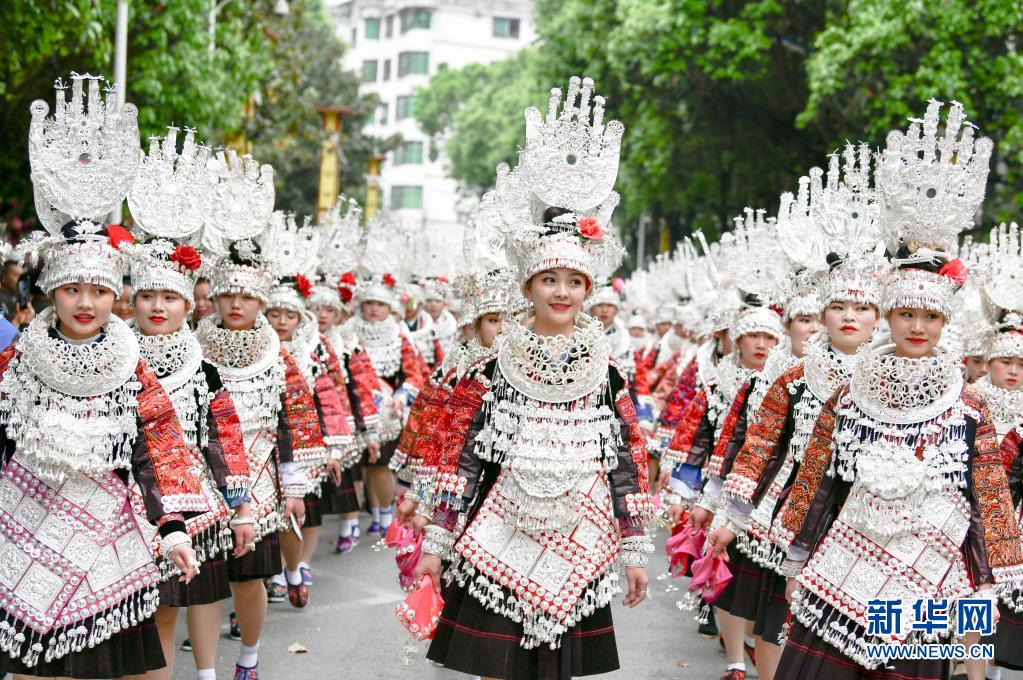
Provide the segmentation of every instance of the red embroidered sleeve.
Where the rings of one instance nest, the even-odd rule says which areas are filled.
[[[839,398],[849,390],[846,386],[825,403],[815,425],[791,492],[781,511],[781,528],[784,534],[772,537],[786,550],[801,529],[813,500],[830,464],[832,453],[832,435],[835,425],[835,415],[834,410]]]
[[[292,449],[294,462],[322,459],[326,453],[325,445],[313,396],[306,379],[287,350],[281,347],[280,354],[285,366],[285,380],[284,409],[293,444]]]
[[[785,427],[790,398],[788,385],[803,375],[803,365],[801,363],[782,374],[768,390],[748,429],[744,443],[723,486],[723,493],[734,498],[751,503],[761,477],[768,463],[775,454],[781,435]]]
[[[634,387],[637,397],[649,397],[651,394],[651,389],[649,384],[648,369],[642,364],[641,353],[637,351],[634,354],[634,364],[635,368]]]
[[[630,475],[635,470],[635,485],[627,484],[627,488],[636,488],[634,492],[626,493],[624,499],[624,507],[629,516],[638,519],[643,523],[649,523],[653,517],[653,505],[649,494],[648,457],[643,434],[631,396],[626,388],[616,395],[614,406],[626,429],[622,434],[628,444],[629,455],[632,465],[628,466],[620,465],[621,469],[629,470]],[[642,534],[641,527],[635,527],[635,533]]]
[[[701,422],[707,410],[708,405],[706,391],[701,389],[690,402],[676,428],[669,444],[661,459],[661,469],[672,470],[685,462],[689,452],[692,448]]]
[[[985,543],[987,548],[988,558],[996,583],[1007,584],[1018,587],[1023,579],[1023,552],[1021,548],[1019,531],[1006,473],[998,446],[995,428],[986,404],[972,386],[966,385],[963,391],[963,400],[967,406],[980,413],[980,417],[975,438],[972,462],[972,479],[978,508],[983,519]]]
[[[430,370],[421,353],[409,339],[403,334],[402,338],[401,361],[404,381],[400,387],[410,394],[414,399],[429,377]]]
[[[228,390],[222,388],[213,397],[210,403],[210,411],[214,421],[221,447],[228,470],[227,487],[229,492],[248,492],[250,485],[250,471],[246,449],[244,444],[240,420],[231,396]]]
[[[363,349],[359,348],[349,353],[348,364],[349,374],[354,386],[355,393],[358,397],[360,413],[364,426],[368,429],[374,428],[379,421],[379,413],[374,400],[374,393],[379,390],[380,380],[376,374],[368,355]]]
[[[208,502],[200,487],[200,471],[204,469],[199,460],[199,453],[187,446],[173,405],[157,378],[148,368],[145,362],[140,359],[134,376],[143,386],[137,397],[138,413],[149,459],[153,469],[156,485],[165,513],[204,512],[209,510]]]
[[[751,387],[751,382],[746,382],[739,389],[723,421],[718,439],[714,444],[714,448],[706,463],[703,471],[704,477],[720,477],[722,473],[726,455],[737,424],[743,412]]]
[[[1013,460],[1019,455],[1021,445],[1023,445],[1023,438],[1020,434],[1017,427],[1013,427],[1003,438],[999,445],[1003,466],[1007,472],[1010,470]]]

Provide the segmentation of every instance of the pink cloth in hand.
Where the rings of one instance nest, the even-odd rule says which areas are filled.
[[[396,615],[400,623],[415,637],[420,640],[432,638],[434,634],[444,603],[442,598],[435,590],[431,575],[423,575],[422,581],[417,589],[408,595],[398,606],[396,610]]]

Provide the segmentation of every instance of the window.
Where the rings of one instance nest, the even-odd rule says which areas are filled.
[[[423,142],[417,141],[410,141],[404,142],[394,151],[394,165],[411,164],[423,164]]]
[[[372,18],[365,18],[364,38],[368,39],[380,39],[380,17],[374,17]]]
[[[378,106],[377,112],[378,124],[382,125],[386,125],[388,121],[389,109],[389,105],[385,103]]]
[[[400,120],[408,118],[412,118],[415,116],[416,98],[416,94],[398,97],[396,103],[396,120]]]
[[[385,24],[385,34],[387,38],[393,37],[394,17],[393,15],[386,17]]]
[[[383,74],[383,81],[387,81],[390,79],[391,71],[391,61],[392,60],[388,59],[384,61]]]
[[[401,34],[413,29],[429,29],[431,26],[431,17],[432,13],[430,9],[422,8],[406,8],[399,11],[400,25]]]
[[[390,207],[392,210],[401,209],[422,209],[422,186],[392,186],[391,193]]]
[[[429,68],[429,54],[426,52],[403,52],[399,54],[398,67],[398,77],[402,77],[410,74],[419,74],[424,75],[428,74]]]
[[[520,20],[516,18],[493,17],[493,36],[505,38],[519,38]]]
[[[361,79],[363,83],[372,83],[377,81],[377,60],[363,60]]]

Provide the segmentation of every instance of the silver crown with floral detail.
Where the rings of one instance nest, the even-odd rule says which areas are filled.
[[[177,150],[178,128],[171,126],[164,138],[151,137],[149,151],[142,161],[137,180],[127,196],[129,208],[136,223],[142,230],[154,236],[171,239],[183,239],[196,233],[202,228],[210,214],[217,177],[208,167],[210,148],[195,142],[195,130],[186,128],[181,150]]]

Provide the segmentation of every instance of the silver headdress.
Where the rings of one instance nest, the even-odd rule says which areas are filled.
[[[317,270],[319,278],[307,302],[310,309],[329,307],[333,309],[342,309],[347,301],[353,296],[354,276],[362,230],[361,224],[362,210],[355,199],[340,196],[321,222]],[[344,275],[350,280],[344,283],[341,279]],[[342,287],[347,299],[342,300]]]
[[[359,260],[356,269],[355,299],[360,303],[370,301],[382,302],[397,311],[407,291],[405,286],[411,275],[410,259],[415,257],[415,241],[421,225],[392,219],[387,216],[378,216],[371,220],[361,232],[357,251]]]
[[[169,126],[166,138],[152,137],[148,154],[141,163],[138,178],[127,196],[128,204],[135,221],[142,230],[157,237],[172,239],[186,238],[198,232],[204,225],[212,207],[213,189],[217,179],[208,167],[209,148],[195,142],[195,130],[186,128],[181,153],[176,148],[178,128]]]
[[[513,295],[522,295],[516,291],[514,274],[508,266],[503,243],[504,235],[500,216],[495,209],[494,196],[492,191],[479,205],[464,229],[462,254],[463,260],[462,271],[455,277],[453,288],[462,304],[467,316],[471,321],[489,313],[505,313],[509,311]]]
[[[988,334],[983,353],[987,360],[998,357],[1023,357],[1023,242],[1019,226],[1015,223],[1007,224],[1003,223],[990,231],[990,243],[979,252],[977,268],[983,270],[982,285],[984,308],[990,320],[992,331]]]
[[[270,272],[278,281],[270,292],[267,307],[288,309],[300,313],[306,310],[306,302],[312,291],[312,282],[316,276],[319,243],[321,231],[311,225],[311,218],[307,216],[299,228],[294,214],[277,211],[271,216],[270,225],[262,237],[262,245]]]
[[[32,116],[29,132],[29,156],[37,213],[49,236],[33,235],[20,244],[17,253],[21,256],[48,251],[37,285],[47,293],[62,285],[79,281],[105,286],[120,295],[125,263],[122,255],[107,233],[119,231],[118,238],[130,237],[118,227],[104,230],[100,222],[104,216],[121,203],[135,180],[141,156],[135,107],[128,103],[119,109],[111,88],[104,103],[100,96],[101,76],[72,74],[72,101],[66,99],[66,85],[57,80],[54,118],[48,118],[49,106],[41,100],[34,101],[30,108]],[[62,233],[62,225],[75,221],[73,233]],[[87,82],[87,95],[82,89]]]
[[[176,293],[186,300],[190,310],[194,303],[194,288],[202,263],[201,255],[192,246],[179,244],[163,239],[155,239],[143,244],[136,244],[129,248],[131,284],[134,295],[143,291],[166,290]]]
[[[765,304],[781,303],[784,299],[790,272],[790,267],[779,244],[774,218],[767,218],[765,209],[755,210],[744,208],[744,215],[734,218],[734,231],[722,235],[719,267],[726,275],[730,283],[746,294],[754,294]]]
[[[526,109],[526,145],[520,156],[520,165],[514,171],[498,174],[495,197],[505,226],[509,261],[517,268],[520,284],[524,285],[534,274],[545,269],[562,267],[580,271],[593,281],[598,269],[615,270],[625,253],[609,233],[611,216],[619,198],[613,187],[617,175],[623,126],[619,121],[603,122],[605,100],[598,96],[591,99],[594,81],[573,76],[563,101],[560,88],[552,88],[546,118],[534,106]],[[545,223],[544,215],[549,207],[563,211]]]
[[[954,266],[944,275],[913,266],[923,263],[939,265],[947,258],[962,230],[970,227],[983,199],[993,145],[991,140],[983,137],[975,140],[973,126],[965,120],[961,103],[952,102],[948,112],[943,135],[938,136],[941,102],[931,100],[923,120],[912,119],[907,132],[893,131],[888,135],[887,145],[878,162],[876,174],[882,205],[881,215],[889,248],[894,253],[903,245],[909,252],[909,257],[893,260],[894,265],[910,265],[896,270],[886,280],[884,300],[885,312],[899,306],[930,309],[950,315],[953,292],[961,285],[965,267]]]

